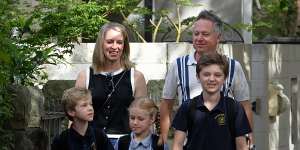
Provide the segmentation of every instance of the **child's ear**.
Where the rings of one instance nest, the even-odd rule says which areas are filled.
[[[219,43],[222,39],[222,38],[221,34],[218,34],[217,37],[217,43]]]
[[[67,113],[69,116],[74,117],[75,115],[75,111],[73,110],[68,110]]]
[[[154,114],[151,118],[151,122],[154,123],[155,123],[156,119],[156,116]]]

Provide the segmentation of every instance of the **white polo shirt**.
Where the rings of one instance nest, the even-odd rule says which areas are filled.
[[[182,103],[182,95],[180,83],[178,75],[178,72],[177,63],[175,59],[170,66],[166,76],[162,96],[163,99],[175,99],[178,94],[179,105],[180,104]],[[235,60],[235,65],[234,74],[232,82],[232,86],[231,86],[229,95],[233,97],[238,101],[243,101],[248,100],[250,99],[249,92],[249,88],[245,75],[239,62]],[[189,78],[189,85],[190,97],[191,99],[201,94],[202,90],[202,87],[199,80],[197,79],[196,74],[196,67],[197,63],[194,57],[194,52],[190,54],[189,53],[189,58],[187,62]]]

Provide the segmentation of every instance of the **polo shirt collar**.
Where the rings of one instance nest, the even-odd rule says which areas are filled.
[[[211,111],[218,111],[225,112],[224,101],[224,97],[222,92],[220,93],[221,95],[220,99],[218,103]],[[203,95],[203,91],[199,97],[199,100],[197,100],[196,107],[197,108],[201,109],[202,111],[203,109],[207,110],[206,106],[204,104]]]
[[[146,148],[151,146],[152,141],[151,136],[153,134],[150,133],[146,138],[141,141],[137,142],[138,141],[134,140],[135,135],[132,131],[131,135],[131,139],[134,139],[130,141],[132,142],[131,145],[133,149],[134,147],[134,149],[141,145]]]
[[[195,55],[195,50],[193,50],[189,55],[189,59],[187,63],[187,65],[196,65],[197,64],[197,60],[196,62],[194,55]]]

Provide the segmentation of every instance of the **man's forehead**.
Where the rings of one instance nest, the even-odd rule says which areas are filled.
[[[207,19],[202,18],[204,19],[200,19],[194,22],[196,23],[193,24],[198,24],[202,23],[209,24],[213,24],[215,23],[211,20]]]
[[[193,26],[193,30],[198,30],[203,28],[208,29],[212,29],[214,27],[214,23],[210,20],[205,19],[201,19],[197,21],[196,21]]]

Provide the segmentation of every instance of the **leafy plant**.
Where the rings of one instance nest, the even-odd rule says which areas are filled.
[[[150,15],[148,14],[154,15],[156,19],[152,20],[151,18],[150,20],[151,26],[147,27],[152,33],[152,42],[156,42],[157,40],[158,33],[160,33],[164,36],[158,41],[163,41],[166,36],[171,33],[174,32],[176,33],[176,37],[175,41],[178,42],[181,40],[181,34],[185,31],[191,26],[193,21],[194,21],[195,17],[191,17],[183,20],[181,19],[180,14],[182,7],[192,7],[201,6],[201,4],[196,4],[194,3],[190,0],[172,0],[176,8],[176,10],[175,15],[176,13],[175,19],[171,19],[171,10],[165,9],[161,9],[155,12],[153,12],[150,10],[146,8],[140,8],[138,7],[132,10],[130,13],[140,15]],[[142,42],[146,42],[146,41],[140,32],[139,26],[142,26],[142,24],[145,20],[139,18],[134,21],[129,20],[125,15],[122,15],[124,20],[131,28],[136,33],[138,37]]]
[[[49,39],[47,40],[46,36],[37,32],[30,31],[35,24],[30,16],[31,15],[18,10],[15,4],[9,0],[2,0],[0,3],[0,70],[0,143],[0,149],[3,150],[11,148],[12,138],[11,130],[6,128],[5,125],[12,116],[14,110],[12,104],[12,98],[9,92],[9,85],[16,84],[27,86],[34,86],[40,83],[41,80],[46,79],[47,75],[43,70],[43,64],[47,63],[51,64],[55,64],[63,58],[63,54],[71,52],[67,49],[56,49],[57,45],[52,43]]]
[[[12,62],[9,51],[15,49],[16,47],[9,38],[10,28],[10,23],[6,20],[13,18],[14,18],[15,14],[12,10],[13,10],[11,5],[8,0],[3,0],[5,1],[0,1],[0,55],[0,107],[0,135],[1,133],[0,140],[0,149],[3,150],[7,149],[10,145],[11,141],[11,137],[10,131],[5,129],[4,126],[7,120],[9,120],[12,116],[12,112],[13,110],[11,101],[10,96],[7,91],[8,85],[10,82],[12,76],[12,72],[10,70],[10,66],[12,66]]]
[[[296,0],[260,0],[261,8],[262,9],[254,9],[253,22],[253,32],[254,34],[253,41],[261,40],[266,37],[271,36],[276,36],[280,37],[287,36],[296,36],[296,31],[295,33],[296,27],[296,17],[297,9]]]
[[[87,1],[77,0],[41,0],[40,5],[36,8],[33,16],[34,20],[38,20],[41,29],[39,33],[45,36],[54,40],[59,46],[64,47],[68,47],[73,42],[95,42],[100,28],[103,24],[111,20],[115,21],[114,18],[120,18],[121,14],[128,15],[130,9],[136,6],[140,0],[117,0],[113,1],[109,0],[91,0]],[[117,21],[122,22],[122,19]]]
[[[175,29],[176,33],[176,42],[178,43],[180,40],[181,34],[184,30],[183,24],[184,25],[192,25],[189,23],[193,23],[191,22],[195,20],[193,20],[190,22],[188,21],[192,20],[189,18],[185,20],[182,21],[181,17],[180,19],[180,12],[182,7],[186,6],[190,7],[201,6],[201,4],[196,4],[194,3],[190,0],[174,0],[176,7],[176,21],[173,21],[167,14],[165,15],[168,20]]]
[[[181,34],[186,28],[182,27],[189,24],[187,21],[180,18],[180,10],[185,6],[189,7],[200,6],[200,4],[194,4],[189,0],[172,0],[176,6],[176,19],[171,20],[169,10],[162,9],[162,10],[155,12],[143,7],[137,6],[142,0],[117,0],[113,1],[109,0],[84,0],[86,1],[78,0],[40,0],[40,5],[35,10],[29,22],[36,22],[39,30],[37,36],[46,40],[41,43],[55,42],[59,47],[70,47],[72,50],[72,42],[95,42],[100,27],[105,23],[109,21],[115,21],[126,24],[129,28],[137,37],[141,42],[146,42],[140,28],[145,20],[143,18],[139,18],[133,21],[128,18],[129,14],[146,15],[154,15],[160,19],[156,20],[150,20],[152,26],[148,26],[146,30],[153,32],[152,41],[155,42],[157,39],[158,32],[168,34],[172,31],[176,32],[176,41],[179,42]],[[161,29],[161,24],[167,24],[165,29]]]

